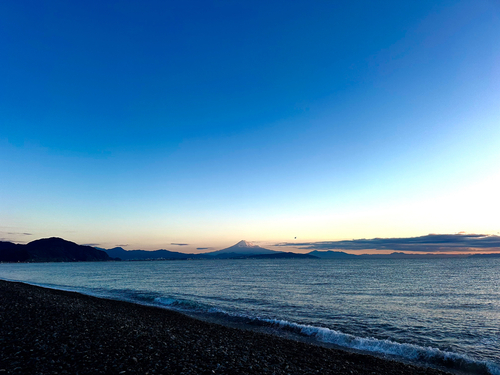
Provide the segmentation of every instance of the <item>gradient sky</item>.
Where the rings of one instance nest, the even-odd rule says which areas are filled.
[[[98,246],[189,251],[201,247],[223,248],[244,239],[261,244],[325,241],[380,237],[407,237],[438,233],[500,233],[500,2],[492,0],[450,1],[175,1],[13,1],[0,2],[0,239],[23,243],[49,235]]]

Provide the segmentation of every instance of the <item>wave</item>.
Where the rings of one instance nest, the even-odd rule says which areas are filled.
[[[328,328],[290,322],[285,320],[257,317],[239,313],[228,312],[219,308],[180,298],[161,296],[155,293],[143,292],[128,290],[112,290],[79,288],[63,286],[58,286],[51,284],[33,283],[21,281],[28,284],[54,289],[80,293],[102,298],[122,300],[144,305],[155,306],[187,313],[216,317],[223,321],[239,323],[243,325],[268,327],[310,338],[318,342],[334,345],[338,347],[394,357],[422,364],[444,367],[448,369],[468,373],[490,375],[500,375],[500,365],[487,361],[478,361],[466,355],[446,351],[436,348],[378,339],[371,337],[359,337]],[[15,280],[2,279],[11,281]]]
[[[371,337],[360,337],[323,327],[295,323],[284,320],[261,318],[243,314],[231,313],[218,308],[205,306],[191,302],[169,298],[155,298],[155,301],[160,305],[167,308],[187,312],[203,313],[207,315],[215,315],[226,321],[230,321],[252,326],[267,326],[272,328],[297,334],[327,344],[332,344],[339,347],[403,359],[422,364],[444,367],[451,370],[475,374],[494,375],[500,375],[500,366],[487,361],[478,361],[466,355],[447,351],[432,347],[427,347],[411,344],[378,339]]]
[[[475,360],[466,355],[441,350],[437,348],[420,346],[412,344],[394,342],[389,340],[382,340],[374,338],[366,338],[358,337],[327,328],[293,323],[283,320],[265,319],[263,320],[281,329],[289,330],[310,337],[314,338],[319,341],[341,347],[403,358],[415,362],[441,366],[451,369],[477,374],[483,374],[500,375],[500,367],[490,362]]]

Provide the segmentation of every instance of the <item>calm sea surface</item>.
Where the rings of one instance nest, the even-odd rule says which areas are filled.
[[[485,373],[500,374],[500,259],[458,259],[406,260],[355,259],[351,260],[216,260],[136,262],[16,264],[0,264],[0,278],[139,303],[157,305],[205,318],[290,335],[298,335],[314,341],[401,358],[415,362],[431,364],[472,373]]]

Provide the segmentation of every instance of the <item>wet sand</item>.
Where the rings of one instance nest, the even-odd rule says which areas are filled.
[[[0,280],[0,374],[219,374],[399,374],[446,374],[439,370],[411,365],[368,355],[321,347],[261,333],[227,327],[198,320],[173,311],[124,302],[101,299],[76,293],[60,291]]]

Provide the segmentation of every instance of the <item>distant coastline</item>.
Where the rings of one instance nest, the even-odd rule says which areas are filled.
[[[222,259],[426,259],[449,258],[500,258],[500,253],[454,254],[439,254],[429,253],[421,254],[398,252],[387,254],[352,254],[341,251],[323,250],[315,250],[305,253],[286,252],[266,249],[252,244],[246,241],[242,241],[228,248],[211,252],[193,254],[177,252],[163,249],[151,251],[145,250],[126,250],[121,247],[106,249],[85,245],[81,245],[56,237],[50,237],[33,241],[27,244],[17,244],[0,240],[0,262],[6,263],[29,262],[67,262],[90,261],[140,261]]]

